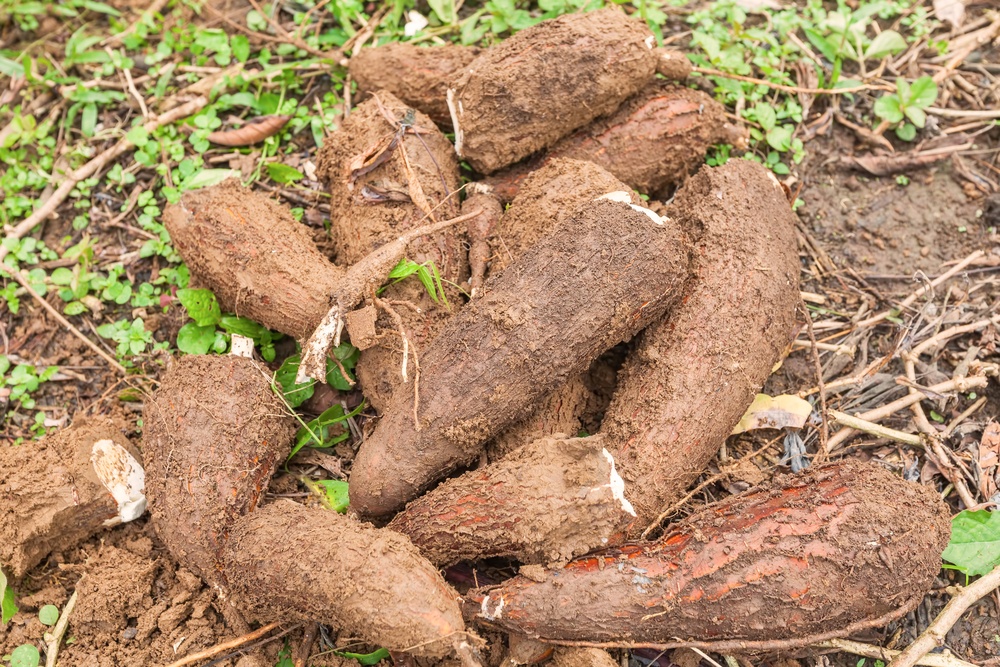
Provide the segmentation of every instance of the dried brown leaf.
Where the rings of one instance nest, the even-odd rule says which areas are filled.
[[[978,456],[976,461],[979,471],[979,484],[982,497],[986,499],[992,498],[998,491],[996,480],[998,469],[1000,465],[1000,423],[991,420],[984,430],[979,446]]]
[[[269,115],[259,117],[249,120],[246,124],[239,128],[231,130],[212,132],[206,137],[210,142],[227,147],[239,147],[248,146],[262,141],[280,131],[290,119],[291,115]]]
[[[347,170],[347,186],[349,191],[353,191],[354,186],[358,179],[377,168],[391,157],[400,140],[401,136],[398,132],[381,139],[360,154],[356,155],[349,160]]]

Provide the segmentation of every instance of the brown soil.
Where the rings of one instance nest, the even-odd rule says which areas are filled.
[[[325,509],[313,509],[282,499],[244,517],[234,525],[224,558],[232,589],[244,598],[261,621],[288,618],[322,622],[388,649],[438,657],[448,654],[464,628],[457,595],[405,537],[387,529],[379,529]]]
[[[808,642],[812,635],[843,633],[856,624],[878,624],[879,618],[916,604],[930,588],[940,568],[939,554],[948,541],[950,522],[948,509],[933,490],[906,481],[874,464],[845,461],[811,468],[801,475],[777,477],[776,481],[709,507],[680,522],[656,543],[636,544],[578,560],[538,581],[521,576],[471,596],[470,607],[496,626],[542,639],[629,642],[670,642],[680,639]]]
[[[337,263],[348,268],[398,236],[402,231],[431,222],[422,209],[410,199],[410,182],[401,158],[404,150],[414,178],[438,220],[455,216],[460,208],[457,193],[459,185],[458,166],[452,145],[424,114],[415,111],[413,122],[419,134],[406,133],[390,158],[351,184],[346,169],[353,159],[386,142],[397,129],[383,116],[374,98],[359,105],[318,154],[318,172],[327,182],[331,196],[331,237]],[[446,283],[463,284],[470,276],[464,227],[457,226],[412,242],[406,252],[407,258],[417,263],[434,262],[444,280],[449,306],[435,302],[415,276],[386,289],[382,296],[386,301],[408,302],[397,309],[408,339],[421,351],[463,302],[460,290]],[[402,344],[394,318],[382,311],[376,324],[379,344],[364,351],[357,367],[358,377],[368,399],[378,410],[384,410],[397,386],[401,384]],[[412,110],[387,91],[376,93],[383,107],[398,120]]]
[[[212,188],[185,193],[180,203],[166,208],[164,222],[195,281],[212,289],[224,311],[235,313],[301,340],[309,337],[330,307],[329,300],[339,285],[343,272],[328,261],[316,248],[306,227],[296,221],[285,207],[262,195],[243,188],[233,180]]]
[[[424,47],[409,43],[395,42],[374,48],[365,48],[352,54],[349,64],[349,72],[362,94],[384,90],[393,94],[403,103],[429,116],[439,127],[451,129],[451,120],[446,99],[448,81],[476,58],[483,50],[477,47],[469,47],[452,44]]]
[[[6,574],[18,578],[36,566],[52,551],[72,548],[104,529],[104,522],[118,516],[117,504],[99,480],[91,463],[92,446],[99,440],[112,440],[140,459],[138,452],[123,435],[118,423],[106,417],[78,418],[72,426],[40,442],[15,447],[8,445],[0,446],[0,561]]]
[[[600,116],[611,113],[627,98],[639,91],[653,77],[657,58],[652,49],[653,36],[642,22],[628,17],[618,9],[605,9],[583,14],[568,14],[522,31],[485,52],[467,66],[451,87],[453,118],[456,122],[456,151],[480,173],[491,173],[553,144],[567,134]]]
[[[643,333],[618,377],[618,386],[603,425],[638,517],[631,532],[637,535],[664,509],[679,498],[717,452],[771,372],[793,334],[797,309],[799,261],[795,246],[786,241],[794,236],[795,219],[782,189],[769,171],[755,163],[734,159],[722,167],[701,169],[680,191],[667,213],[694,238],[692,278],[684,302]]]
[[[233,523],[258,505],[276,467],[287,456],[296,424],[272,389],[270,372],[244,357],[191,355],[178,358],[164,377],[158,390],[144,404],[144,447],[146,474],[146,489],[153,526],[173,557],[183,566],[202,576],[208,583],[225,588],[226,574],[221,565],[221,552]]]
[[[510,557],[527,564],[564,562],[612,542],[625,514],[621,502],[614,497],[610,484],[612,468],[600,436],[589,438],[544,438],[524,446],[483,469],[469,472],[443,483],[430,492],[411,502],[388,526],[410,537],[425,556],[438,566],[447,566],[463,560],[475,561],[494,556]]]
[[[619,663],[612,658],[605,650],[593,648],[581,648],[559,647],[555,650],[551,663],[551,667],[618,667]]]
[[[418,430],[413,427],[413,396],[398,392],[378,427],[362,446],[352,468],[351,503],[359,512],[378,516],[397,510],[446,473],[479,458],[485,443],[513,421],[528,406],[569,377],[586,369],[601,352],[628,338],[664,312],[677,296],[687,273],[688,258],[680,230],[669,221],[658,224],[625,204],[596,200],[562,223],[501,274],[486,282],[483,296],[467,304],[423,354]]]

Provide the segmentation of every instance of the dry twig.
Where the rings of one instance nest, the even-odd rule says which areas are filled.
[[[266,635],[280,626],[280,622],[273,622],[251,632],[226,642],[223,642],[212,647],[189,655],[166,666],[169,667],[184,667],[206,659],[208,659],[232,649],[240,647],[252,642]]]

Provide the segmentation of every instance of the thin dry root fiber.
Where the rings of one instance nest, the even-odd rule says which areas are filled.
[[[406,509],[394,518],[389,527],[406,535],[437,566],[447,566],[463,560],[474,561],[496,556],[512,558],[527,564],[564,562],[611,542],[619,528],[631,518],[631,508],[622,492],[611,455],[605,450],[601,435],[587,438],[543,438],[514,451],[498,462],[447,481],[407,505]]]
[[[885,623],[885,616],[911,608],[929,591],[939,570],[941,552],[949,540],[949,510],[933,490],[906,481],[876,465],[848,460],[777,478],[774,482],[708,507],[677,524],[658,542],[630,544],[575,561],[546,577],[515,577],[499,586],[470,593],[469,609],[494,626],[544,640],[620,643],[664,643],[679,640],[781,641],[809,643],[818,635],[837,634]]]
[[[348,65],[348,70],[363,96],[381,90],[390,92],[405,104],[429,116],[439,127],[451,129],[451,120],[446,99],[448,82],[478,56],[483,50],[477,47],[449,44],[438,46],[421,46],[410,43],[395,42],[372,48],[365,48],[353,54]]]
[[[667,213],[694,238],[693,273],[684,300],[665,318],[644,331],[618,377],[618,386],[602,426],[639,516],[628,533],[635,537],[666,507],[678,499],[718,451],[770,373],[793,333],[798,299],[799,259],[794,241],[795,219],[781,188],[769,171],[750,161],[733,160],[721,167],[701,169],[680,191]]]
[[[624,103],[614,114],[596,121],[552,146],[542,158],[511,167],[487,179],[501,200],[510,201],[517,193],[522,183],[533,169],[555,158],[569,158],[591,161],[603,167],[630,187],[652,196],[666,196],[701,166],[710,147],[717,143],[745,144],[746,138],[744,132],[727,121],[722,105],[703,92],[662,81],[655,81]]]
[[[433,220],[444,220],[457,215],[459,208],[459,186],[458,165],[450,142],[423,113],[415,112],[410,120],[416,132],[407,131],[392,150],[385,147],[400,127],[388,119],[405,120],[412,109],[384,89],[358,106],[338,131],[331,135],[318,157],[318,171],[326,181],[331,195],[331,235],[337,263],[349,268],[409,230],[432,222],[425,209],[433,209]],[[432,262],[440,273],[448,304],[436,303],[415,275],[386,289],[381,296],[388,301],[408,301],[415,307],[398,309],[411,343],[421,350],[464,302],[460,290],[450,284],[462,285],[470,276],[465,225],[459,225],[416,239],[406,248],[405,257],[417,263]],[[391,396],[401,384],[402,343],[393,320],[383,313],[376,322],[377,344],[363,352],[357,367],[358,378],[370,402],[381,411],[388,405]],[[369,172],[352,176],[348,168],[358,155],[377,154],[381,148],[389,156]],[[374,288],[387,281],[388,270],[378,280]],[[427,203],[412,199],[418,190]]]
[[[469,241],[470,283],[470,295],[474,299],[481,290],[486,275],[487,265],[492,255],[489,241],[504,213],[503,206],[490,187],[482,184],[473,184],[470,194],[462,204],[463,213],[477,209],[483,212],[469,220],[467,226]]]
[[[0,447],[0,560],[4,573],[13,578],[20,578],[55,550],[71,549],[103,529],[106,522],[118,516],[118,506],[95,473],[91,460],[94,442],[109,440],[125,448],[140,461],[142,457],[109,417],[77,418],[70,427],[29,445]]]
[[[329,308],[329,300],[343,280],[344,271],[330,263],[315,247],[306,228],[291,216],[287,208],[264,196],[242,187],[235,181],[228,181],[218,186],[184,193],[180,203],[168,206],[164,214],[164,221],[172,240],[197,282],[212,289],[222,309],[251,319],[267,327],[303,340],[310,336]]]
[[[247,357],[188,354],[176,360],[156,392],[144,404],[144,452],[146,459],[147,494],[154,529],[176,560],[209,582],[224,587],[227,573],[220,562],[221,551],[236,519],[254,510],[262,498],[277,464],[286,458],[297,425],[271,387],[271,373]]]
[[[308,508],[288,500],[280,500],[236,521],[225,551],[224,564],[231,587],[262,619],[289,618],[326,623],[343,633],[392,650],[436,657],[448,655],[453,645],[466,638],[457,595],[406,538],[390,530],[378,529],[346,516],[318,508]]]
[[[410,408],[413,397],[397,391],[381,422],[362,446],[352,468],[351,505],[365,515],[382,515],[394,512],[449,472],[480,458],[485,443],[566,378],[583,371],[601,352],[628,338],[661,315],[677,296],[685,279],[689,260],[681,231],[668,220],[654,220],[626,204],[610,201],[592,201],[561,224],[500,275],[488,280],[482,297],[472,301],[452,319],[421,356],[420,432],[414,428]]]
[[[570,132],[585,125],[595,118],[611,113],[626,99],[637,92],[653,77],[657,59],[653,49],[655,38],[640,20],[629,18],[619,10],[610,8],[581,14],[568,14],[524,30],[485,52],[469,64],[447,92],[456,138],[456,151],[481,173],[491,173],[551,145]]]

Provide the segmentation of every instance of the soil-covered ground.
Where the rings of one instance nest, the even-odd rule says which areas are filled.
[[[882,10],[892,15],[878,29],[900,31],[909,41],[853,74],[872,89],[847,98],[806,93],[820,84],[805,74],[742,88],[744,99],[707,74],[690,80],[681,100],[654,107],[677,125],[658,134],[678,170],[653,170],[629,161],[642,179],[655,171],[657,192],[623,193],[634,208],[604,215],[619,226],[588,232],[593,219],[564,213],[626,177],[601,152],[619,149],[620,139],[601,145],[608,132],[601,119],[564,139],[596,115],[618,109],[621,100],[590,115],[589,102],[568,100],[583,119],[558,137],[531,136],[525,151],[501,133],[467,141],[472,152],[489,145],[485,161],[456,166],[450,154],[436,162],[426,142],[449,143],[462,130],[435,96],[436,107],[405,115],[418,101],[374,103],[375,88],[391,80],[358,76],[352,84],[347,61],[352,49],[413,38],[491,47],[550,10],[523,3],[468,3],[451,20],[441,20],[434,3],[414,10],[433,21],[427,29],[394,5],[374,3],[207,3],[198,14],[182,3],[158,2],[150,15],[127,3],[70,3],[62,10],[0,7],[5,274],[0,274],[0,565],[11,591],[0,628],[0,656],[30,644],[46,654],[45,605],[74,606],[58,655],[59,665],[170,665],[186,656],[219,647],[205,659],[184,664],[357,665],[459,665],[461,654],[442,659],[391,651],[296,610],[281,594],[258,590],[270,554],[241,555],[200,539],[200,530],[223,536],[247,513],[246,507],[291,500],[325,512],[333,506],[329,482],[348,480],[360,445],[399,437],[399,446],[427,456],[427,442],[477,433],[477,446],[446,460],[451,485],[464,496],[477,487],[459,472],[502,460],[528,434],[589,436],[617,453],[614,429],[624,408],[613,403],[620,368],[622,381],[636,383],[630,355],[646,343],[634,334],[689,295],[690,228],[672,234],[677,183],[688,182],[693,146],[713,163],[745,151],[772,167],[794,205],[794,238],[774,240],[796,247],[802,300],[793,307],[796,336],[760,392],[800,395],[815,411],[802,429],[763,429],[732,436],[713,449],[709,464],[690,472],[696,480],[658,507],[642,538],[670,535],[670,527],[700,508],[828,459],[857,459],[934,490],[953,513],[1000,503],[1000,436],[987,435],[1000,414],[1000,392],[994,375],[979,390],[928,390],[949,380],[985,378],[999,360],[996,349],[1000,148],[994,123],[998,106],[999,20],[989,11],[969,4],[962,27],[953,27],[932,14],[938,4],[903,3]],[[236,379],[177,387],[162,380],[182,351],[226,352],[235,333],[257,343],[259,370],[294,372],[286,363],[322,314],[333,289],[311,294],[309,307],[268,320],[271,332],[193,301],[180,249],[170,245],[163,211],[184,192],[237,177],[293,214],[282,214],[282,224],[302,224],[274,245],[294,249],[311,240],[323,255],[292,261],[270,273],[287,272],[295,286],[334,285],[341,272],[391,237],[426,221],[428,208],[454,207],[437,220],[468,212],[449,200],[460,181],[492,182],[506,204],[523,183],[525,191],[479,246],[487,249],[486,298],[470,305],[470,268],[451,259],[476,241],[463,223],[422,240],[407,278],[376,294],[359,294],[371,310],[372,346],[334,350],[330,386],[320,385],[296,405],[298,425],[278,406],[270,433],[288,433],[307,422],[322,432],[287,461],[271,460],[266,447],[246,461],[235,443],[251,430],[271,396],[255,397],[252,405],[215,402]],[[148,471],[181,498],[205,480],[230,511],[209,527],[183,502],[164,502],[134,522],[87,531],[82,541],[57,515],[87,505],[95,526],[116,514],[107,496],[81,501],[65,451],[49,473],[31,474],[30,456],[72,423],[93,417],[141,458],[152,431],[163,444]],[[729,67],[718,49],[692,34],[771,24],[778,9],[736,3],[722,8],[656,9],[650,20],[670,46],[693,53],[696,65],[724,74],[767,77],[774,69]],[[610,647],[608,660],[629,665],[856,665],[861,658],[834,645],[795,646],[782,651],[695,651]],[[541,567],[591,550],[590,542],[570,546],[563,555],[521,546],[472,564],[434,553],[445,578],[462,595],[520,574],[531,582]],[[975,665],[1000,665],[1000,589],[983,596],[949,628],[943,646],[955,657]],[[951,569],[942,569],[914,609],[884,626],[859,630],[850,637],[869,646],[902,650],[924,631],[967,578]],[[874,95],[896,93],[895,76],[913,78],[945,70],[929,119],[914,142],[901,141],[892,130],[908,120],[891,123],[872,112]],[[472,331],[461,347],[514,345],[506,384],[533,398],[525,408],[498,388],[476,381],[492,371],[448,369],[454,350],[431,348],[438,331]],[[57,193],[60,180],[31,176],[76,170],[172,105],[200,103]],[[845,439],[830,412],[869,413],[915,391],[925,392],[915,408],[870,418],[905,434],[924,434],[916,446],[876,431]],[[247,117],[288,114],[288,125],[244,148],[207,139],[210,132],[238,127]],[[191,427],[191,414],[238,421],[194,456],[172,439]],[[539,187],[523,175],[531,168],[560,172],[565,158],[592,160],[609,171]],[[421,64],[406,75],[400,96],[432,89],[412,86],[414,76],[438,83],[480,53],[447,55],[454,65]],[[253,283],[215,292],[224,311],[244,316],[247,299],[267,309],[273,297]],[[567,322],[555,336],[503,337],[523,322],[530,305]],[[481,627],[483,664],[514,664],[515,647],[494,625]],[[734,334],[726,355],[760,365],[778,343]],[[546,246],[553,258],[521,254],[549,231],[573,226],[588,237]],[[240,244],[239,260],[251,261],[258,236],[211,236],[212,258]],[[662,275],[633,266],[622,257],[663,242]],[[259,210],[255,202],[233,193],[238,206],[211,205],[207,225]],[[648,120],[636,99],[660,100],[673,85],[660,82],[625,105],[632,123]],[[544,369],[528,363],[561,341],[573,340],[573,358],[553,358]],[[416,393],[439,421],[414,425],[413,372],[426,393]],[[34,203],[62,197],[52,214],[19,232]],[[624,320],[601,300],[650,308],[649,320]],[[572,297],[546,302],[581,272],[561,268],[587,265],[585,284]],[[237,579],[245,597],[272,614],[262,618],[224,596]],[[925,582],[894,581],[883,588],[870,581],[871,596],[926,589]],[[619,272],[643,289],[601,291],[600,276]],[[770,129],[787,125],[804,144],[774,150]],[[499,406],[455,416],[441,396]],[[268,543],[291,565],[313,564],[314,554],[298,559],[279,535]],[[251,484],[248,500],[221,484],[276,470]],[[539,146],[556,146],[510,168],[495,155],[526,155]],[[620,524],[595,522],[591,539],[613,539]],[[48,545],[38,558],[15,551],[19,540]],[[583,655],[556,652],[551,664],[585,664]],[[234,530],[247,545],[259,545],[248,520]],[[521,269],[548,275],[536,296]],[[221,281],[240,269],[232,254],[216,270]],[[547,457],[522,450],[507,471]],[[541,483],[573,489],[576,471]],[[667,216],[666,229],[635,231],[640,223]],[[957,63],[933,55],[941,44],[964,56]],[[574,461],[608,465],[593,447]],[[385,603],[378,588],[358,603],[378,608]],[[170,414],[175,424],[150,427],[151,415]],[[912,29],[914,16],[938,22],[923,32]],[[777,107],[783,118],[776,125],[759,106]],[[45,75],[18,70],[18,54]],[[365,135],[335,135],[340,129],[364,126]],[[265,631],[225,648],[224,643],[264,627]],[[293,580],[302,574],[290,565],[279,571]],[[152,393],[165,386],[184,401]],[[801,89],[779,98],[781,84]],[[430,485],[406,480],[407,492]],[[255,235],[267,226],[242,222]],[[758,308],[779,308],[779,295]],[[612,202],[598,202],[595,211],[611,210]]]

